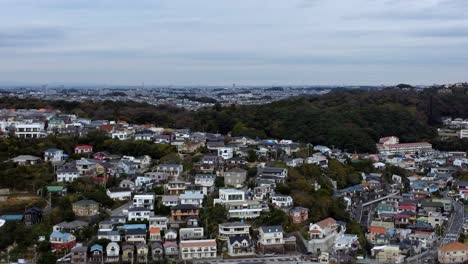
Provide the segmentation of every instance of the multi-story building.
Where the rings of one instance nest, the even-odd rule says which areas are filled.
[[[152,215],[152,211],[150,209],[143,207],[133,207],[128,209],[128,221],[149,221],[150,216]]]
[[[180,241],[180,254],[182,260],[205,259],[216,258],[217,248],[216,239],[207,239],[205,240],[188,240]]]
[[[197,206],[201,206],[203,202],[204,196],[203,194],[197,191],[185,191],[185,193],[184,193],[179,196],[180,202],[182,204],[192,204]]]
[[[45,127],[45,123],[19,123],[15,124],[15,136],[22,138],[42,138],[46,137]]]
[[[155,171],[160,172],[166,173],[171,177],[175,179],[176,179],[181,176],[181,175],[183,172],[183,165],[179,164],[158,164]]]
[[[273,183],[284,183],[288,175],[288,171],[286,168],[272,167],[265,167],[261,168],[258,168],[258,170],[257,177],[260,179],[272,182]]]
[[[204,228],[202,227],[197,227],[195,228],[180,228],[179,231],[179,236],[180,240],[195,240],[204,238]]]
[[[295,224],[299,224],[304,222],[308,220],[308,214],[309,210],[307,208],[301,207],[296,207],[291,210],[290,210],[289,214],[292,219],[292,223]]]
[[[57,170],[56,174],[57,178],[57,182],[72,182],[79,178],[80,176],[80,175],[79,171],[75,168],[61,168]]]
[[[414,153],[419,152],[417,153],[433,152],[432,146],[433,145],[427,142],[405,143],[399,143],[399,138],[394,136],[389,137],[381,138],[376,146],[380,154],[386,155],[400,153]]]
[[[271,202],[276,206],[282,208],[288,208],[293,206],[293,199],[292,197],[288,195],[274,194],[271,198]]]
[[[99,212],[99,204],[96,202],[92,200],[81,200],[72,204],[72,209],[76,216],[94,216],[98,214]]]
[[[58,149],[54,148],[50,148],[44,151],[44,159],[45,161],[56,162],[60,162],[63,160],[64,154],[63,150]]]
[[[247,171],[243,169],[236,167],[224,173],[224,182],[226,187],[233,186],[231,187],[239,188],[243,186],[245,184],[247,176]]]
[[[338,234],[338,225],[336,221],[332,218],[328,218],[323,220],[316,223],[311,223],[309,227],[309,235],[310,239],[307,244],[308,252],[316,253],[319,252],[327,252],[333,245],[335,241]]]
[[[251,225],[243,222],[229,222],[225,223],[219,224],[218,231],[219,237],[217,237],[221,240],[225,241],[229,239],[231,237],[247,235],[251,234],[250,233],[250,231]]]
[[[168,217],[164,216],[151,216],[149,219],[149,227],[152,228],[159,228],[162,230],[167,230],[169,221]]]
[[[187,183],[182,181],[171,181],[164,185],[167,192],[171,195],[179,195],[186,191],[187,186]]]
[[[258,248],[262,254],[273,253],[277,253],[284,254],[284,245],[285,243],[283,237],[283,228],[280,226],[263,226],[259,228]]]
[[[174,221],[184,221],[188,218],[194,216],[198,216],[199,214],[199,209],[197,206],[190,204],[180,204],[171,208],[171,219]]]
[[[245,197],[245,192],[241,190],[231,189],[219,189],[219,198],[214,200],[214,204],[220,204],[225,206],[228,211],[230,218],[239,218],[243,219],[248,218],[254,218],[258,217],[263,209],[266,209],[266,207],[260,204],[260,202],[256,200],[247,200]]]
[[[458,242],[451,242],[451,243],[444,245],[440,246],[438,249],[438,261],[441,263],[466,263],[468,260],[468,245]]]
[[[87,264],[87,247],[85,247],[81,245],[78,245],[71,249],[71,263],[74,264]]]
[[[137,194],[139,195],[134,195],[133,200],[133,207],[141,207],[146,208],[150,210],[154,210],[154,208],[155,198],[153,194]]]

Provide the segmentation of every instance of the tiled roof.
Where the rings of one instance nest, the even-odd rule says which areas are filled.
[[[328,218],[327,218],[323,220],[316,223],[316,224],[322,228],[323,228],[336,224],[336,220],[330,217]]]
[[[440,247],[439,248],[440,251],[459,251],[468,250],[468,245],[458,242],[453,242],[448,244],[447,244]]]

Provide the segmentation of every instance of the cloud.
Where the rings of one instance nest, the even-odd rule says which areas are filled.
[[[0,31],[0,47],[32,47],[36,46],[45,45],[52,42],[65,39],[67,34],[63,29],[54,27],[41,27],[37,28],[22,28],[14,30],[6,30]]]
[[[0,83],[5,78],[17,77],[19,81],[108,82],[112,81],[131,82],[137,80],[149,83],[196,83],[216,84],[238,82],[249,82],[259,84],[275,82],[294,83],[314,82],[333,83],[361,82],[398,83],[402,79],[408,82],[423,83],[442,80],[448,82],[465,78],[460,69],[468,68],[467,34],[468,22],[464,14],[468,7],[468,1],[464,0],[259,0],[160,0],[156,1],[104,0],[87,1],[73,0],[4,0],[0,4],[3,15],[0,27]]]

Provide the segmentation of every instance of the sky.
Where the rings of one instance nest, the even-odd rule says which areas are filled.
[[[468,81],[468,0],[126,0],[0,0],[0,83],[137,85],[143,83],[150,85],[285,85],[388,85],[402,83],[417,84],[450,83]]]

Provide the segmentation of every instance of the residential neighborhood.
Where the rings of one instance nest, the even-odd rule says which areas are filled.
[[[9,162],[26,169],[35,166],[50,166],[53,176],[44,186],[35,186],[33,196],[44,201],[43,205],[26,208],[23,213],[3,213],[0,217],[2,225],[13,223],[41,228],[35,240],[46,244],[59,263],[193,263],[233,262],[261,258],[280,263],[293,259],[303,263],[432,263],[466,263],[468,259],[468,245],[463,242],[468,230],[468,219],[465,215],[465,205],[468,194],[468,182],[459,177],[468,170],[467,151],[439,151],[426,142],[401,142],[398,137],[390,135],[376,142],[377,153],[355,153],[320,145],[312,146],[286,139],[258,139],[179,129],[133,124],[121,121],[92,120],[45,109],[17,110],[0,110],[0,126],[3,138],[32,139],[71,135],[80,140],[80,144],[45,146],[41,156],[33,152],[9,158]],[[104,144],[83,141],[98,136],[113,144],[144,144],[168,149],[162,156],[136,149],[103,148]],[[14,188],[0,189],[3,203],[11,200]],[[312,198],[323,202],[311,203]]]

